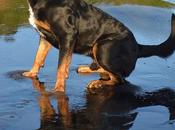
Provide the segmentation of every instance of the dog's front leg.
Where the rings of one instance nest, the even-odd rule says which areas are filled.
[[[39,46],[37,51],[36,56],[34,61],[33,66],[31,70],[27,72],[24,72],[23,75],[27,77],[36,77],[40,69],[44,64],[45,59],[48,53],[51,48],[52,47],[50,43],[45,40],[45,39],[41,37],[40,40]]]
[[[67,35],[62,37],[62,41],[60,41],[60,44],[59,59],[57,74],[57,77],[55,86],[54,90],[57,91],[65,91],[65,82],[69,75],[69,67],[71,62],[72,56],[73,51],[76,37],[74,33],[72,34],[67,34]]]

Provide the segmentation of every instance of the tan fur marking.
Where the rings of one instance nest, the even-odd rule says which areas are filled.
[[[86,74],[91,73],[104,73],[105,72],[103,68],[100,68],[96,70],[92,70],[89,66],[79,66],[78,69],[78,73],[83,74],[84,73],[88,73]]]
[[[37,76],[38,73],[40,69],[44,64],[44,62],[48,53],[51,48],[52,47],[50,43],[49,43],[45,40],[42,38],[41,37],[40,42],[37,52],[33,65],[32,69],[28,72],[24,72],[23,75],[27,77],[33,77]]]
[[[47,22],[39,21],[40,20],[35,20],[35,22],[33,23],[37,24],[35,25],[42,28],[48,31],[52,32],[50,26]]]
[[[65,89],[65,82],[69,75],[69,68],[71,60],[72,55],[67,56],[69,57],[64,58],[62,62],[60,63],[57,73],[57,79],[55,87],[55,91],[64,91]]]

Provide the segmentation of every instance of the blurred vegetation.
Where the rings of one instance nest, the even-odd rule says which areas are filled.
[[[16,31],[18,27],[27,23],[28,23],[28,8],[26,0],[0,0],[0,35],[8,35],[16,32]]]
[[[27,0],[0,0],[0,35],[7,35],[14,34],[17,30],[17,28],[21,26],[29,24],[28,23],[28,9]],[[84,0],[87,1],[89,3],[95,4],[96,3],[108,3],[117,5],[126,4],[131,4],[144,5],[162,7],[172,7],[173,5],[169,3],[159,0]]]
[[[130,4],[144,5],[149,6],[164,7],[172,7],[173,5],[173,4],[160,0],[84,0],[86,1],[93,4],[98,3],[110,3],[115,5]]]

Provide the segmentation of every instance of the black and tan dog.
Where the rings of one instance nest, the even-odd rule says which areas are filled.
[[[112,86],[121,82],[125,77],[129,76],[135,67],[136,62],[138,58],[143,57],[147,57],[155,55],[163,58],[168,56],[172,54],[175,48],[175,25],[175,16],[172,14],[172,31],[170,37],[163,43],[159,45],[141,45],[137,43],[132,32],[123,24],[119,21],[97,8],[92,5],[88,4],[82,0],[28,0],[29,6],[30,16],[29,20],[31,24],[35,27],[40,34],[40,43],[32,69],[28,72],[26,72],[22,75],[29,77],[33,77],[37,75],[39,71],[40,67],[42,67],[47,54],[51,47],[53,46],[59,49],[59,61],[57,74],[57,78],[55,86],[55,91],[65,91],[65,82],[68,77],[69,73],[69,68],[71,61],[72,53],[77,53],[85,55],[92,57],[94,62],[89,66],[83,66],[79,67],[78,72],[97,72],[101,74],[101,79],[90,82],[88,86],[90,88],[97,88],[101,86]]]

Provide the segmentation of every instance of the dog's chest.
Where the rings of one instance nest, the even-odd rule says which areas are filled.
[[[38,30],[37,25],[36,27],[35,20],[36,20],[34,14],[34,13],[30,5],[29,6],[29,14],[30,12],[29,18],[29,22],[34,28]]]
[[[36,21],[37,21],[35,17],[34,13],[30,5],[29,6],[29,14],[30,12],[29,19],[29,23],[38,31],[41,36],[45,37],[45,35],[40,31],[39,30],[38,26],[36,25]]]

